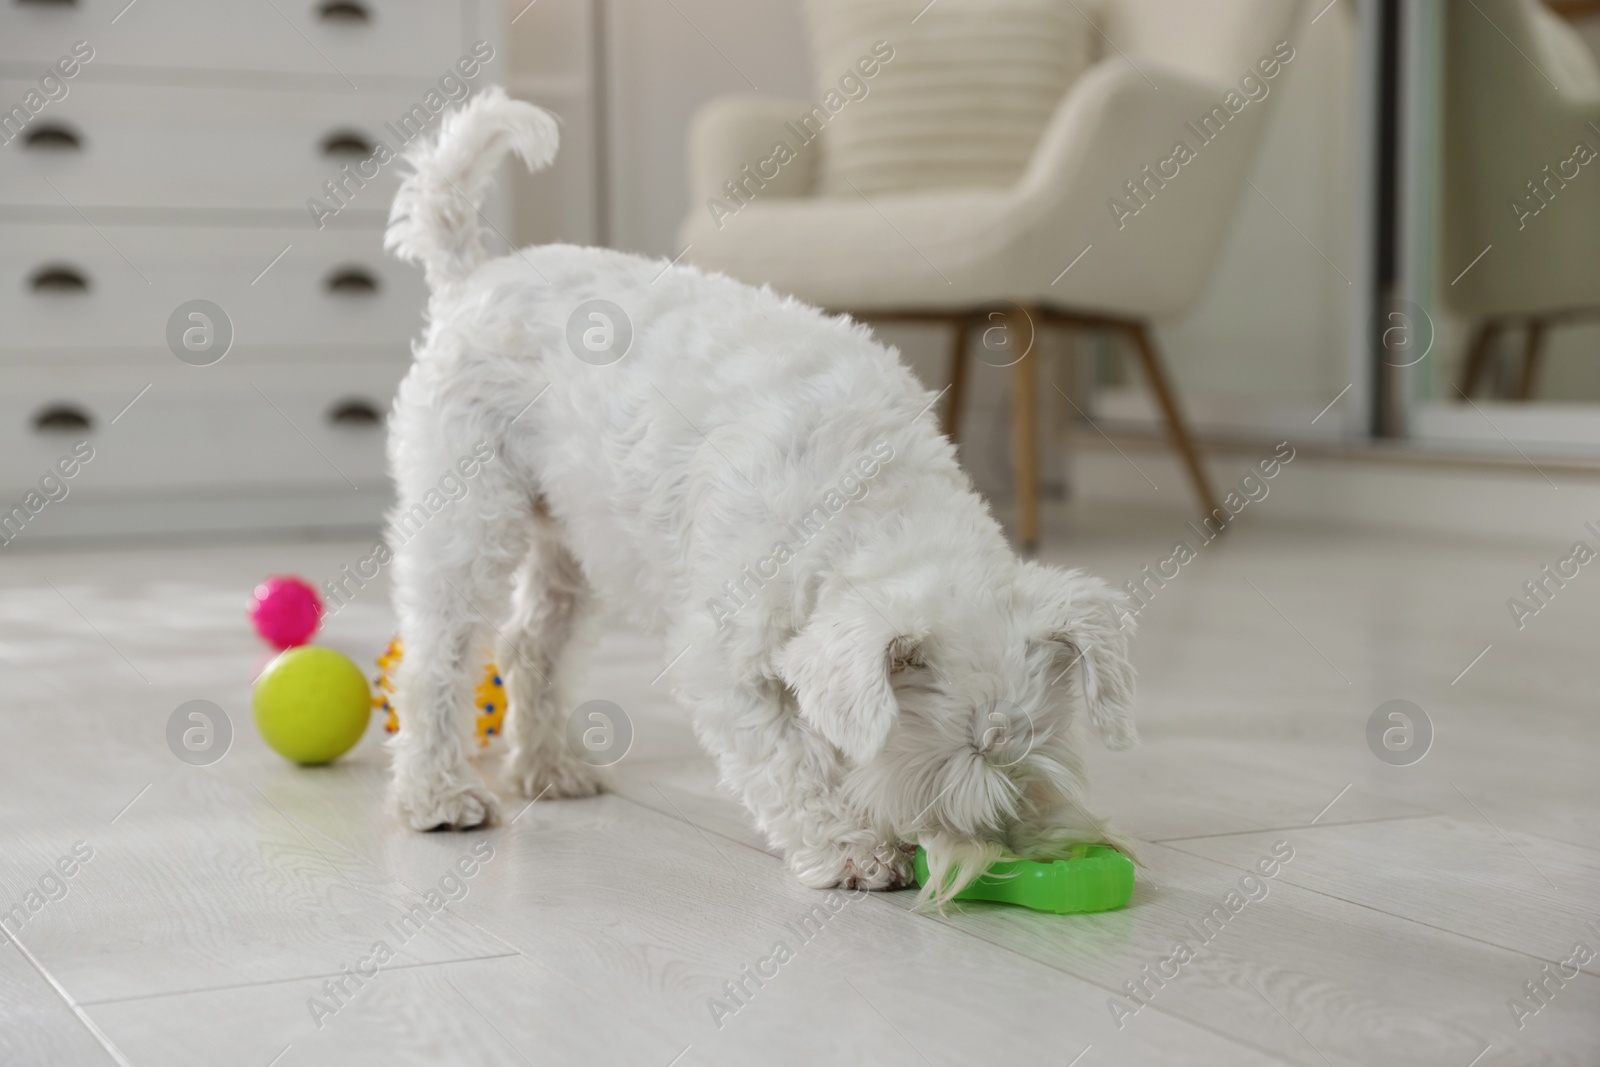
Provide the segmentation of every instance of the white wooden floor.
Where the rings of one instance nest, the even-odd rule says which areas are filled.
[[[984,1064],[1589,1065],[1600,1063],[1600,955],[1568,979],[1549,979],[1580,942],[1600,953],[1600,709],[1596,709],[1600,579],[1586,572],[1518,633],[1504,602],[1558,554],[1554,547],[1276,527],[1264,513],[1185,568],[1146,611],[1137,645],[1144,746],[1128,754],[1090,751],[1102,806],[1148,845],[1133,905],[1117,914],[1063,919],[987,904],[932,917],[909,912],[906,893],[852,901],[807,943],[793,929],[820,898],[795,884],[715,787],[686,724],[653,683],[664,659],[652,640],[619,629],[607,637],[585,695],[613,700],[631,715],[637,739],[604,798],[540,803],[487,834],[419,835],[398,828],[380,809],[385,770],[379,723],[352,757],[329,769],[296,770],[263,747],[248,717],[248,681],[265,656],[241,614],[251,584],[268,572],[297,571],[318,580],[366,553],[357,543],[0,554],[0,908],[28,907],[30,889],[57,889],[0,947],[0,1062],[7,1065],[610,1064]],[[1122,580],[1169,554],[1179,517],[1077,513],[1057,525],[1049,555]],[[236,728],[231,752],[207,768],[178,762],[163,735],[173,708],[195,697],[220,703]],[[1419,703],[1437,730],[1431,753],[1409,768],[1380,763],[1364,740],[1368,715],[1395,697]],[[377,584],[330,624],[323,639],[368,666],[392,630],[385,589]],[[402,944],[390,924],[485,840],[493,849],[456,900]],[[1207,944],[1191,931],[1280,840],[1294,856]],[[384,939],[398,954],[333,1014],[315,1018],[309,1002]],[[714,1022],[711,1001],[783,939],[795,954],[733,1014]],[[1127,982],[1155,970],[1181,938],[1197,952],[1133,1014],[1110,1007]],[[94,853],[60,889],[46,875],[80,841]],[[1518,1023],[1507,1002],[1543,980],[1547,1004]]]

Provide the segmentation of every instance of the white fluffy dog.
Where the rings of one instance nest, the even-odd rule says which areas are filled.
[[[397,398],[388,450],[399,493],[394,581],[405,655],[397,679],[393,803],[413,828],[468,828],[494,820],[497,804],[465,758],[482,626],[494,627],[508,696],[509,782],[524,797],[591,795],[603,779],[565,740],[571,692],[601,604],[624,610],[664,637],[674,692],[734,792],[806,886],[884,889],[908,883],[911,846],[926,846],[933,875],[923,897],[942,903],[1002,852],[1038,855],[1110,835],[1087,808],[1087,786],[1069,723],[1080,700],[1109,747],[1133,744],[1131,670],[1119,596],[1099,579],[1018,560],[934,423],[933,396],[863,326],[723,276],[599,248],[549,245],[490,260],[481,249],[477,207],[500,160],[513,151],[535,170],[550,163],[558,133],[550,114],[491,89],[445,118],[437,139],[417,145],[392,212],[387,248],[423,267],[432,292],[426,333]],[[413,531],[405,518],[480,441],[494,450],[468,494]]]

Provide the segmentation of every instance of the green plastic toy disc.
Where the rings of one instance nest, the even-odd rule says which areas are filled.
[[[1134,864],[1126,855],[1106,845],[1078,845],[1065,856],[1047,861],[1008,859],[996,862],[981,876],[955,896],[957,900],[989,900],[1021,905],[1035,910],[1060,914],[1094,913],[1124,907],[1131,898],[1135,880]],[[919,885],[928,883],[928,866],[924,850],[918,847],[913,864]]]

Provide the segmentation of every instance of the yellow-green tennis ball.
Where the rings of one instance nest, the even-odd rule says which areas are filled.
[[[355,663],[337,651],[317,646],[301,646],[284,651],[269,664],[255,683],[253,702],[254,719],[261,735],[270,747],[291,761],[304,765],[321,764],[336,760],[359,741],[367,727],[371,710],[371,696],[367,680]]]

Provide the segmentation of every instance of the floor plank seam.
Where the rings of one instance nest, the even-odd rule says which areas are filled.
[[[90,1017],[85,1009],[88,1002],[79,1002],[70,995],[64,986],[22,942],[11,931],[0,924],[0,930],[34,970],[46,983],[87,1031],[102,1048],[105,1053],[121,1067],[133,1067],[120,1050]]]
[[[524,952],[510,942],[450,908],[447,903],[444,909],[457,919],[507,948],[509,953],[481,957],[485,959],[500,959],[518,957],[529,960],[532,965],[545,969],[584,995],[599,1002],[604,999],[591,990],[584,988],[568,976],[538,957]],[[371,860],[364,857],[348,845],[338,840],[314,825],[313,830],[348,853],[359,861],[375,867]],[[511,824],[536,803],[537,799],[528,804],[519,815],[506,825],[505,829],[509,831]],[[414,893],[419,892],[392,874],[387,875]]]
[[[764,849],[749,844],[712,827],[703,826],[686,817],[654,807],[643,801],[619,792],[614,792],[609,794],[646,810],[679,822],[707,833],[713,834],[725,841],[743,848],[748,851],[782,863],[782,858]]]
[[[1138,838],[1152,844],[1163,844],[1186,841],[1199,841],[1260,834],[1310,830],[1344,826],[1351,826],[1441,817],[1449,813],[1438,811],[1417,814],[1384,816],[1335,822],[1268,827],[1210,834],[1183,836],[1158,839],[1150,838]]]
[[[217,992],[340,977],[342,972],[333,971],[298,975],[281,978],[207,986],[95,999],[82,1001],[85,1006],[117,1004],[195,994]],[[511,958],[523,955],[519,951],[435,961],[384,965],[381,973],[446,966],[462,963]]]
[[[1160,845],[1181,842],[1200,841],[1257,834],[1375,824],[1432,818],[1459,818],[1450,812],[1441,810],[1428,813],[1376,817],[1368,819],[1279,827],[1235,831],[1213,834],[1174,837],[1157,839],[1140,837],[1135,833],[1136,839],[1152,844]],[[1586,845],[1525,830],[1517,829],[1518,835],[1549,845],[1578,850],[1595,856],[1597,865],[1600,865],[1600,847]]]
[[[1537,962],[1559,963],[1519,949],[1509,947],[1379,909],[1298,883],[1287,882],[1296,888],[1315,895],[1334,900],[1400,921],[1409,923],[1466,941],[1518,955]],[[961,928],[942,918],[928,917],[946,928],[975,939],[1021,960],[1026,960],[1094,986],[1116,996],[1120,991],[1102,984],[1094,978],[1024,954],[972,931]],[[1255,830],[1190,838],[1176,838],[1148,842],[1155,845],[1173,847],[1169,842],[1180,841],[1195,841],[1248,834],[1311,829],[1443,817],[1448,813],[1438,813],[1382,817],[1365,820]],[[639,807],[714,834],[735,845],[740,845],[750,851],[773,858],[770,854],[711,828],[702,826],[620,793],[614,795]],[[1294,1061],[1284,1060],[1276,1054],[1209,1026],[1202,1021],[1191,1019],[1152,1004],[1153,1009],[1187,1025],[1194,1025],[1225,1039],[1289,1063]],[[1210,861],[1231,870],[1246,870],[1213,857],[1174,847],[1183,855]],[[904,914],[907,910],[886,897],[878,902]],[[1600,976],[1596,976],[1587,971],[1579,972],[1600,981]]]
[[[312,830],[347,853],[359,862],[369,866],[379,874],[394,881],[419,897],[426,895],[399,878],[395,873],[387,871],[380,865],[356,851],[352,847],[313,825]],[[442,909],[453,917],[502,945],[514,955],[523,955],[520,949],[452,909],[448,901]]]
[[[646,812],[660,816],[718,838],[728,844],[744,850],[748,854],[753,854],[782,864],[782,857],[733,837],[713,827],[701,825],[688,817],[669,810],[664,810],[628,794],[608,788],[601,796],[611,797],[628,803]],[[564,975],[559,976],[586,994],[598,1000],[604,999],[578,985]],[[664,1031],[658,1031],[650,1024],[649,1031],[665,1037]],[[537,956],[523,955],[526,959],[537,960]]]
[[[1296,882],[1287,880],[1282,884],[1291,885],[1302,891],[1337,901],[1400,921],[1415,925],[1466,941],[1518,955],[1537,962],[1560,963],[1554,959],[1548,960],[1522,949],[1511,947],[1422,921],[1408,916],[1386,911],[1368,904]],[[1235,871],[1253,873],[1254,868],[1237,866],[1214,857],[1175,848],[1174,850],[1192,858],[1205,860]],[[1580,968],[1579,973],[1600,980],[1600,977]]]
[[[1103,984],[1098,980],[1024,954],[973,931],[964,929],[943,918],[916,913],[916,917],[927,919],[958,935],[971,938],[1018,960],[1065,975],[1113,995],[1120,994],[1120,990]],[[1191,1019],[1152,1004],[1153,1010],[1180,1023],[1204,1030],[1232,1044],[1258,1052],[1278,1062],[1295,1066],[1295,1062],[1267,1049],[1212,1027],[1202,1021]],[[892,909],[897,915],[906,916],[911,914],[907,908],[897,904],[886,894],[873,893],[868,895],[867,900]],[[689,820],[681,818],[619,793],[613,794],[651,812],[694,826],[699,826]],[[776,859],[766,852],[707,827],[699,827],[749,851]]]
[[[1600,864],[1600,846],[1591,846],[1568,841],[1529,831],[1518,829],[1514,831],[1524,837],[1548,844],[1560,846],[1564,848],[1577,849],[1595,856],[1597,864]]]
[[[315,824],[307,824],[313,832],[377,875],[380,879],[397,884],[420,898],[426,895],[401,879],[396,874]],[[451,902],[447,902],[442,909],[452,917],[499,944],[509,951],[504,955],[523,955],[520,949],[450,907]],[[403,903],[389,898],[380,887],[374,886],[365,891],[388,903]],[[280,811],[279,813],[290,826],[303,835],[305,831],[300,827],[299,823]],[[324,860],[332,867],[332,861],[323,856]],[[483,958],[501,958],[495,956]]]
[[[1103,984],[1099,980],[1019,952],[974,931],[963,929],[943,917],[927,916],[933,921],[945,928],[972,938],[1017,958],[1078,980],[1114,996],[1124,995],[1124,990]],[[1217,1029],[1200,1019],[1192,1019],[1152,1002],[1147,1004],[1150,1009],[1180,1023],[1206,1031],[1230,1043],[1256,1051],[1277,1061],[1296,1067],[1296,1062],[1245,1039]]]

